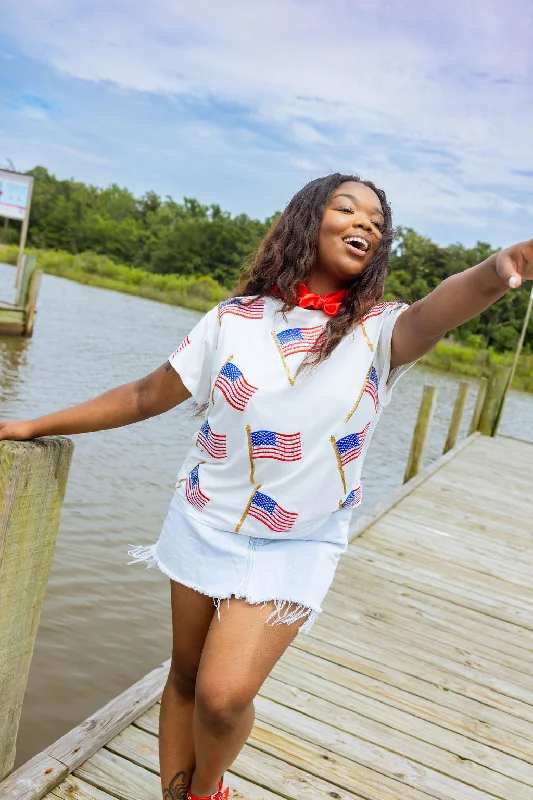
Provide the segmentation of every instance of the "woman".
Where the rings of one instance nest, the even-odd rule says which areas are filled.
[[[206,314],[164,365],[151,374],[80,405],[30,421],[0,423],[0,439],[24,439],[53,434],[81,433],[126,425],[166,412],[191,396],[206,418],[183,465],[158,543],[131,550],[134,560],[158,566],[171,580],[173,653],[160,711],[160,760],[164,800],[227,799],[220,777],[240,752],[254,721],[253,700],[270,671],[298,632],[308,631],[318,615],[341,553],[346,549],[351,512],[361,501],[360,471],[374,428],[399,376],[450,330],[475,316],[533,274],[533,241],[507,248],[478,265],[444,281],[424,299],[412,305],[382,302],[394,231],[385,193],[366,180],[338,173],[312,181],[297,193],[265,238],[238,287],[238,295]]]

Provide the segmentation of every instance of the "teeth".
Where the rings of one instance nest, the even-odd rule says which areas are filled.
[[[366,252],[367,249],[368,251],[368,246],[369,246],[367,241],[361,237],[355,236],[351,236],[353,237],[348,237],[343,240],[348,243],[352,243],[357,242],[362,244]]]

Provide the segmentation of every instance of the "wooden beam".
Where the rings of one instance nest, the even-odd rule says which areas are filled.
[[[0,441],[0,779],[8,775],[14,765],[16,739],[24,694],[40,616],[58,531],[61,510],[74,443],[64,437],[45,437],[32,441]]]
[[[404,482],[408,481],[412,478],[419,472],[422,462],[427,436],[436,398],[436,386],[425,385],[424,388],[414,432],[404,478]]]
[[[469,387],[469,381],[461,381],[453,409],[449,429],[443,451],[445,453],[452,449],[456,444],[460,429],[463,414]]]

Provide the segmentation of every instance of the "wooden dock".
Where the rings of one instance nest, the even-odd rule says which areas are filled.
[[[21,276],[14,303],[0,301],[0,335],[18,335],[29,337],[33,334],[36,307],[42,276],[42,272],[36,269],[36,257],[33,255],[23,256]]]
[[[490,438],[474,434],[404,486],[386,506],[359,523],[312,634],[299,636],[265,683],[256,702],[257,722],[247,745],[227,775],[234,799],[349,800],[531,800],[533,793],[533,445],[505,437]],[[113,800],[161,800],[158,772],[158,701],[169,665],[163,665],[0,784],[1,800]]]

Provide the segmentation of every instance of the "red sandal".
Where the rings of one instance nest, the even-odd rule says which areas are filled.
[[[187,796],[187,800],[228,800],[229,796],[229,787],[223,788],[223,778],[221,778],[219,782],[218,789],[215,793],[211,795],[204,798],[198,797],[194,795],[188,789]]]

